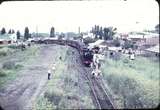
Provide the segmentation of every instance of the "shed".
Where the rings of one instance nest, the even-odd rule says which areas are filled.
[[[159,51],[159,44],[157,45],[152,47],[144,50],[146,55],[149,56],[158,56],[158,58],[160,54]]]
[[[11,39],[10,35],[6,34],[2,34],[4,35],[0,35],[0,45],[7,44],[11,44],[12,39]]]

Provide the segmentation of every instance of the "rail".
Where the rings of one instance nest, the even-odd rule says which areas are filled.
[[[97,109],[116,109],[115,104],[114,106],[113,102],[104,88],[104,86],[102,86],[98,80],[99,79],[93,78],[91,78],[91,73],[90,75],[86,69],[84,69],[84,74],[87,79],[89,82],[88,82],[94,98],[95,100],[95,104],[96,102]]]

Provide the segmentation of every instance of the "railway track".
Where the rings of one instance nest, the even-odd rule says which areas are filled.
[[[92,94],[94,99],[94,103],[96,104],[97,109],[116,109],[115,105],[114,105],[112,100],[109,96],[106,90],[103,85],[100,84],[99,80],[95,78],[90,78],[92,77],[91,75],[85,67],[84,70],[85,74],[84,72],[83,74],[87,79],[89,82],[88,81]]]

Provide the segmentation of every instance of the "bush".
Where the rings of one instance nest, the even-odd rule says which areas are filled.
[[[2,68],[5,69],[11,69],[16,68],[15,62],[11,61],[8,61],[4,63],[3,64]]]
[[[17,69],[23,67],[22,65],[18,64],[16,66],[15,64],[15,69]]]
[[[8,48],[15,49],[17,49],[17,46],[15,45],[9,45]]]
[[[56,105],[58,105],[62,97],[63,96],[56,93],[49,92],[45,92],[44,97],[45,97],[49,100],[48,101],[52,102]]]
[[[2,77],[6,76],[6,75],[5,71],[1,70],[0,71],[0,77]]]
[[[88,37],[87,37],[83,39],[83,42],[86,44],[95,42],[96,40],[92,38]]]
[[[37,102],[34,107],[34,110],[52,110],[57,108],[50,102],[50,100],[49,102],[47,98],[43,97],[38,97]]]
[[[7,52],[5,51],[0,51],[0,56],[6,56],[7,54]]]
[[[116,47],[119,47],[120,46],[120,42],[119,39],[115,39],[114,38],[113,43]]]
[[[117,61],[112,60],[110,59],[106,59],[106,61],[102,68],[103,74],[104,72],[104,77],[107,83],[113,92],[114,93],[120,98],[121,96],[121,103],[118,105],[123,105],[120,107],[125,108],[153,108],[157,106],[158,103],[159,105],[159,78],[159,68],[158,70],[159,64],[157,63],[151,62],[151,61],[145,58],[137,57],[135,61],[129,61],[125,58],[121,60]]]
[[[12,53],[12,50],[7,47],[4,47],[0,49],[0,56],[6,56],[8,54]]]

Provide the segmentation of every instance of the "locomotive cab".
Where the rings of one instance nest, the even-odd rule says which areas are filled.
[[[93,60],[93,56],[92,51],[88,50],[90,49],[84,48],[83,51],[83,64],[86,66],[90,67],[90,65]]]

